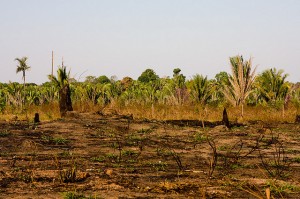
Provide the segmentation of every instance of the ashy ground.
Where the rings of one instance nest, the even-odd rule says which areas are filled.
[[[92,113],[75,113],[68,118],[34,124],[23,121],[0,122],[0,198],[260,198],[266,198],[265,191],[270,190],[272,198],[300,198],[300,125],[291,123],[280,123],[268,124],[257,121],[249,122],[243,125],[234,125],[229,129],[221,125],[210,123],[204,129],[201,122],[193,121],[171,121],[137,120],[129,116],[115,115],[107,115]]]

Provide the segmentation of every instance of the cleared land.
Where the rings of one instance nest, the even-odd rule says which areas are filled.
[[[81,198],[87,197],[100,198],[256,198],[260,196],[265,197],[265,189],[270,188],[273,198],[299,198],[300,192],[300,125],[291,123],[265,123],[257,121],[235,126],[230,129],[213,123],[202,129],[202,123],[193,121],[176,121],[136,120],[127,116],[107,114],[85,113],[80,114],[75,113],[70,117],[49,122],[42,122],[37,125],[23,121],[0,122],[0,198]]]

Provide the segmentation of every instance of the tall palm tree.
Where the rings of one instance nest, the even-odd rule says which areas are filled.
[[[25,91],[26,75],[26,71],[30,69],[31,67],[27,65],[27,60],[29,59],[25,56],[26,57],[19,58],[15,58],[15,61],[18,61],[17,70],[16,68],[16,73],[18,73],[22,71],[23,87],[24,90],[22,91],[24,92],[23,95],[24,95],[23,98],[23,104],[25,104],[26,95]]]
[[[223,89],[223,93],[226,98],[230,102],[235,106],[237,106],[241,105],[241,116],[245,115],[244,114],[244,107],[245,101],[249,95],[252,91],[252,86],[256,76],[255,77],[255,72],[256,68],[255,67],[253,71],[252,69],[252,59],[251,57],[248,61],[244,61],[242,56],[237,55],[239,56],[231,57],[230,56],[230,61],[232,73],[229,77],[229,85],[224,87]]]
[[[61,116],[65,116],[65,115],[67,111],[73,111],[72,103],[71,98],[71,92],[69,83],[70,75],[70,71],[68,72],[66,71],[66,67],[64,66],[60,67],[59,67],[57,71],[57,77],[56,77],[53,75],[48,75],[49,80],[53,82],[57,89],[59,89],[59,103]]]

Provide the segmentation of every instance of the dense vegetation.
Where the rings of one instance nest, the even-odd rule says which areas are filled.
[[[203,108],[208,107],[240,107],[242,117],[244,106],[252,107],[256,106],[269,107],[280,111],[292,107],[297,113],[300,106],[300,83],[292,83],[286,81],[287,74],[282,70],[271,68],[256,75],[251,60],[244,60],[242,56],[230,57],[230,61],[232,73],[223,72],[217,73],[214,79],[209,79],[205,76],[198,74],[194,75],[190,80],[186,78],[179,68],[174,68],[172,77],[160,77],[151,69],[146,70],[135,80],[130,77],[125,77],[121,80],[117,80],[115,77],[109,78],[103,75],[99,77],[91,76],[86,77],[85,81],[81,82],[71,79],[64,66],[58,68],[57,77],[49,75],[49,81],[39,85],[32,83],[25,83],[25,71],[29,69],[26,63],[27,58],[16,59],[19,63],[16,72],[23,71],[24,85],[15,82],[5,83],[0,83],[0,111],[4,114],[20,111],[23,102],[27,108],[34,106],[49,105],[54,105],[59,103],[61,88],[65,87],[71,95],[71,101],[79,107],[103,107],[109,105],[113,106],[118,105],[123,107],[130,106],[176,106],[181,105],[185,106],[196,105]]]

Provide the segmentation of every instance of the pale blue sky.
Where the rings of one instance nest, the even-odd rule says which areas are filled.
[[[183,74],[190,78],[197,73],[213,78],[220,71],[230,71],[228,57],[240,54],[246,58],[253,57],[253,64],[258,66],[257,71],[260,72],[273,66],[290,74],[289,80],[295,82],[300,80],[300,1],[296,0],[155,0],[0,0],[0,82],[17,81],[21,82],[21,74],[15,75],[16,65],[15,58],[25,56],[29,58],[28,63],[32,68],[27,74],[28,82],[40,83],[48,81],[47,75],[51,73],[51,51],[54,50],[55,66],[60,65],[63,56],[66,65],[70,67],[72,76],[83,81],[85,76],[90,75],[98,76],[103,75],[111,76],[115,75],[120,79],[125,76],[130,76],[136,79],[146,68],[153,68],[159,76],[172,76],[173,69],[178,67],[182,69]]]

